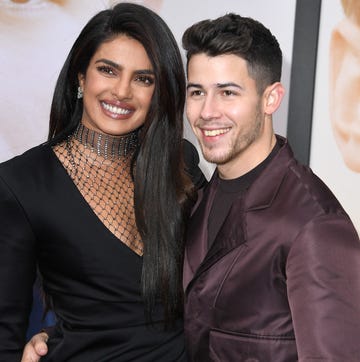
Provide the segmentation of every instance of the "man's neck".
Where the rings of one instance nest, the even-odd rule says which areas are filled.
[[[276,143],[276,137],[273,132],[271,136],[266,140],[261,140],[261,142],[257,142],[252,144],[233,160],[223,165],[217,165],[217,168],[220,178],[225,179],[234,179],[240,177],[245,174],[249,172],[256,167],[268,157]]]

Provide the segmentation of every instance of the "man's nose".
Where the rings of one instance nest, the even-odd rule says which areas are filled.
[[[205,120],[209,120],[220,117],[220,110],[218,102],[214,96],[209,94],[205,96],[202,106],[201,113],[201,118]]]

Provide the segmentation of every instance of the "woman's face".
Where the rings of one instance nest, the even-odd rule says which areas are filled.
[[[102,44],[91,59],[85,75],[79,75],[79,84],[83,91],[83,110],[82,123],[87,127],[94,130],[116,136],[126,134],[143,125],[149,109],[155,86],[155,78],[152,65],[142,44],[136,40],[121,34],[112,40]]]

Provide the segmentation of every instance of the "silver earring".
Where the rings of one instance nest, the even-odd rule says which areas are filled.
[[[81,87],[79,86],[78,85],[77,99],[79,99],[83,98],[83,91]]]

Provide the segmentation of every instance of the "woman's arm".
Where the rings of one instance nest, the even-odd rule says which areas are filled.
[[[0,361],[13,362],[17,362],[20,360],[22,351],[25,344],[26,333],[32,304],[33,286],[36,274],[36,257],[35,238],[23,209],[15,194],[0,176],[0,292]]]

